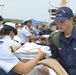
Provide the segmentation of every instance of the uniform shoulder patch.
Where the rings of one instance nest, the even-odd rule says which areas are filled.
[[[4,41],[0,41],[0,44],[4,43]]]
[[[27,27],[24,28],[27,29]]]

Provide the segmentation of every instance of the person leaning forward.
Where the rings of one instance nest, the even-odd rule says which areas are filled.
[[[1,68],[7,73],[11,70],[12,70],[20,74],[26,74],[30,72],[36,65],[39,60],[45,56],[45,53],[43,52],[39,49],[38,54],[35,58],[25,63],[21,62],[11,51],[10,48],[11,50],[10,46],[9,49],[7,46],[3,45],[3,42],[0,42],[0,68]],[[12,46],[13,49],[16,49],[16,46],[15,48]],[[4,50],[4,51],[3,52],[3,50]],[[31,65],[31,63],[32,63],[32,64]],[[1,73],[0,72],[0,74],[1,74]]]

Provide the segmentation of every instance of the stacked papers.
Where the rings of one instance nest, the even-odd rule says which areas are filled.
[[[25,47],[23,48],[19,48],[15,53],[15,54],[18,58],[22,60],[27,59],[33,59],[38,53],[38,48],[39,48],[44,52],[46,53],[46,56],[44,57],[49,58],[47,57],[51,56],[51,52],[50,47],[46,46],[38,45],[34,43],[27,43],[23,45]]]

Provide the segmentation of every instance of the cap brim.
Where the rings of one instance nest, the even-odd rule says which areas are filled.
[[[4,24],[3,29],[5,29],[9,30],[14,31],[15,35],[17,35],[17,29],[13,27],[6,25],[5,26]]]
[[[55,20],[66,20],[68,18],[60,17],[55,17]]]
[[[1,15],[0,17],[0,21],[3,21],[3,17]]]

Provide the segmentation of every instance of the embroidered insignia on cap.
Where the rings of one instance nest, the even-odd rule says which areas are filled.
[[[62,14],[56,14],[56,16],[62,16]]]
[[[62,8],[62,12],[65,13],[67,13],[63,10]]]

